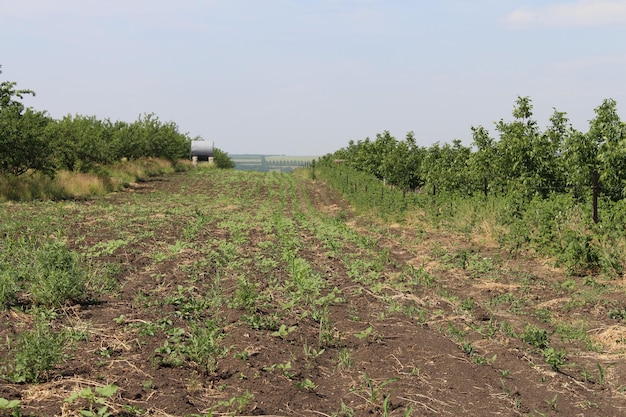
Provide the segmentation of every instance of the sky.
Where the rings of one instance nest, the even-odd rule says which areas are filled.
[[[510,120],[517,96],[531,98],[534,118],[544,130],[554,110],[565,112],[576,129],[586,132],[595,110],[606,99],[615,99],[621,120],[626,106],[626,0],[133,0],[0,0],[0,81],[15,81],[18,88],[34,90],[37,96],[25,99],[26,104],[59,119],[69,114],[132,122],[145,114],[153,113],[163,122],[175,122],[182,133],[214,142],[215,146],[231,154],[253,153],[299,155],[325,155],[346,146],[350,140],[359,141],[387,130],[400,141],[412,130],[421,147],[460,139],[467,147],[472,143],[471,126],[485,126],[497,140],[494,122]]]

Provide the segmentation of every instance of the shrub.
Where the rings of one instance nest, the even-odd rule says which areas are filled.
[[[569,274],[581,276],[590,270],[598,269],[599,263],[599,256],[597,250],[592,244],[592,239],[590,235],[573,230],[566,230],[563,235],[561,244],[562,246],[562,252],[558,256],[558,260],[566,269]]]

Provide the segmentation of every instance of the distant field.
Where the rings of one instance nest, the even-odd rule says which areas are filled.
[[[306,166],[314,160],[318,158],[318,156],[303,156],[281,155],[261,155],[251,154],[249,155],[229,155],[235,164],[235,169],[242,170],[292,172],[295,168]]]

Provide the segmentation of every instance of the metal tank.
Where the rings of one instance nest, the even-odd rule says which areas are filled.
[[[191,141],[191,157],[193,160],[195,156],[198,161],[209,161],[213,157],[214,149],[214,142],[212,142],[201,140],[203,141]]]

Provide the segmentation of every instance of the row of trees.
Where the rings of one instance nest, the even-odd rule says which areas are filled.
[[[537,195],[544,197],[552,193],[571,190],[581,198],[590,193],[595,180],[600,183],[602,193],[615,201],[626,197],[626,125],[618,117],[615,100],[608,99],[595,109],[595,118],[590,121],[589,131],[585,134],[573,128],[565,113],[555,110],[546,129],[541,130],[533,117],[531,100],[527,97],[518,97],[515,103],[512,121],[499,120],[496,124],[497,140],[482,126],[472,127],[473,142],[471,147],[464,146],[459,139],[445,144],[436,143],[428,148],[417,145],[413,133],[409,132],[404,140],[397,140],[386,131],[377,135],[375,140],[350,141],[348,146],[323,157],[320,162],[329,164],[338,159],[344,161],[355,169],[372,174],[390,184],[406,190],[428,187],[443,191],[471,194],[478,192],[517,193],[530,197]]]
[[[129,123],[120,121],[100,120],[93,116],[69,115],[59,120],[53,119],[44,111],[38,111],[24,105],[22,101],[25,96],[34,95],[34,91],[16,89],[16,82],[0,82],[0,174],[20,175],[30,170],[35,170],[51,175],[59,169],[82,172],[89,171],[100,165],[110,164],[123,158],[132,159],[151,157],[163,158],[173,161],[184,158],[189,158],[192,138],[180,132],[174,122],[162,122],[153,114],[143,114],[135,122]],[[232,162],[223,151],[215,149],[216,163],[232,168]]]

